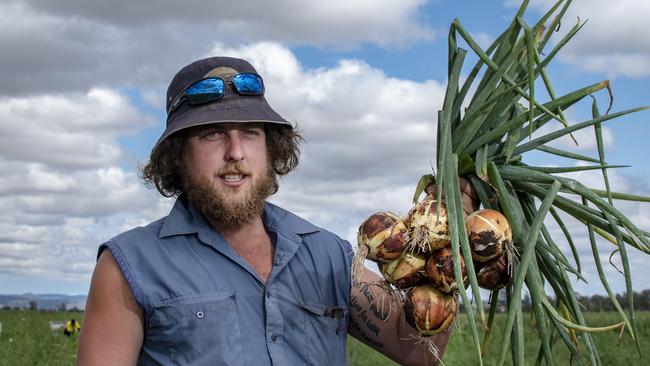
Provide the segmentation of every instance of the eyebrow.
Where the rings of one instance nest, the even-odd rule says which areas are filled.
[[[243,123],[242,125],[236,126],[231,125],[227,127],[222,124],[212,124],[199,127],[198,131],[202,132],[207,131],[224,131],[233,129],[240,130],[253,129],[257,129],[264,130],[264,124],[247,123]]]

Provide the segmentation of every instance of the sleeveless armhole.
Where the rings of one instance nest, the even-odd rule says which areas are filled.
[[[117,243],[111,240],[101,245],[98,250],[97,260],[105,249],[108,249],[113,256],[126,280],[134,296],[137,303],[142,309],[146,309],[143,292],[138,284],[133,271],[127,262],[120,248]]]

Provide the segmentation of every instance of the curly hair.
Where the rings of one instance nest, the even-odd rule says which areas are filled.
[[[183,130],[170,136],[157,145],[151,153],[149,162],[140,169],[141,177],[149,188],[155,187],[164,197],[176,197],[183,194],[183,181],[184,163],[183,159],[184,143],[186,135]],[[284,176],[297,167],[300,153],[300,143],[304,140],[296,128],[291,128],[269,123],[264,124],[265,132],[267,153],[270,158],[270,166],[277,175]]]

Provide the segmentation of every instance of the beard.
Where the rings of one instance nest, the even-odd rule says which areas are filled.
[[[268,165],[266,171],[253,181],[245,195],[240,199],[230,198],[228,193],[216,189],[210,179],[204,175],[194,176],[188,172],[184,172],[183,176],[184,184],[184,191],[190,203],[209,219],[210,223],[224,229],[240,227],[251,222],[262,215],[266,199],[277,191],[277,177],[273,170]],[[222,171],[247,173],[247,170],[239,163],[225,166],[217,175]]]

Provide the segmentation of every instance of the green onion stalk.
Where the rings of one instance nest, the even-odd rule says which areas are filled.
[[[646,106],[610,113],[612,93],[608,80],[597,82],[558,96],[554,91],[546,68],[565,45],[569,43],[585,23],[578,21],[551,49],[546,49],[552,34],[558,30],[571,0],[558,0],[535,24],[529,25],[523,18],[528,2],[524,0],[508,28],[486,49],[482,49],[456,18],[452,23],[449,34],[448,82],[442,109],[438,112],[436,173],[422,176],[413,197],[416,204],[427,186],[435,184],[438,202],[445,199],[456,282],[469,279],[469,289],[459,291],[464,304],[470,304],[469,292],[477,307],[465,306],[478,363],[483,365],[483,356],[489,352],[498,354],[496,365],[504,365],[509,350],[513,365],[523,365],[522,294],[530,294],[536,333],[541,340],[537,364],[555,365],[553,346],[562,342],[570,352],[572,362],[582,365],[601,365],[598,349],[592,338],[594,332],[623,331],[634,339],[638,353],[642,357],[638,330],[633,303],[632,277],[629,264],[628,246],[650,254],[650,234],[638,227],[615,207],[615,199],[650,203],[650,198],[610,190],[608,170],[626,167],[606,163],[601,124],[626,115],[650,108]],[[507,311],[503,334],[505,338],[498,344],[489,344],[495,308],[493,303],[486,318],[463,214],[458,176],[467,178],[476,192],[482,207],[502,211],[511,226],[515,252],[511,270],[512,280],[507,286]],[[620,323],[594,326],[586,323],[572,286],[571,275],[582,281],[582,263],[574,236],[564,221],[567,216],[583,224],[590,243],[600,280],[620,316]],[[605,276],[596,242],[596,235],[611,243],[622,261],[629,307],[623,311]],[[585,128],[594,129],[599,156],[591,157],[549,146],[551,142]],[[581,166],[543,167],[526,164],[523,157],[534,151],[581,162]],[[587,97],[593,98],[591,119],[569,125],[563,113]],[[597,170],[602,174],[605,190],[590,188],[565,174],[584,170]],[[558,224],[571,254],[568,258],[550,235],[546,223]],[[593,93],[609,92],[610,104],[607,113],[601,115]],[[464,61],[471,51],[478,59],[461,82]],[[458,46],[459,36],[469,49]],[[493,302],[498,298],[498,289],[492,292]],[[461,255],[467,268],[461,268]]]

